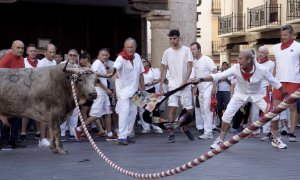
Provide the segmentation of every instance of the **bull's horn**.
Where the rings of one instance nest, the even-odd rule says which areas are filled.
[[[63,69],[63,72],[70,73],[78,73],[79,72],[79,68],[67,68],[67,67],[69,60],[68,59],[66,63],[65,64],[65,65]]]
[[[113,76],[116,72],[116,68],[113,68],[113,72],[106,74],[101,74],[97,72],[94,73],[99,77],[108,78],[109,78]]]

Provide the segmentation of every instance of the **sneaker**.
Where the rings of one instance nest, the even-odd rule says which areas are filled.
[[[131,137],[135,137],[135,132],[133,131],[131,131],[129,135]]]
[[[67,140],[66,136],[61,136],[61,141],[63,142],[67,141]]]
[[[266,134],[261,138],[261,141],[266,141],[267,140],[271,141],[273,138],[272,133],[270,132]]]
[[[96,134],[96,137],[106,137],[107,135],[106,131],[102,131],[104,132],[100,132]]]
[[[125,139],[118,139],[117,142],[118,145],[128,145],[129,144],[127,140]]]
[[[298,124],[297,123],[296,128],[300,128],[300,124]]]
[[[287,134],[289,135],[289,142],[298,142],[297,138],[296,140],[296,135],[291,133]]]
[[[271,143],[273,147],[275,147],[281,149],[286,149],[287,147],[287,145],[282,142],[280,138],[276,138],[278,139],[273,139]]]
[[[40,133],[36,133],[35,138],[35,139],[39,139],[40,141],[41,138]]]
[[[212,131],[214,133],[219,132],[220,134],[220,129],[216,128],[213,128]]]
[[[163,134],[163,130],[161,129],[156,129],[155,128],[154,133],[159,134]]]
[[[39,140],[38,146],[41,147],[49,147],[50,146],[50,142],[45,138],[41,140]]]
[[[213,143],[210,147],[212,149],[216,149],[219,145],[220,144],[224,142],[220,139],[220,135]]]
[[[171,143],[175,143],[175,135],[169,135],[168,138],[168,142]]]
[[[8,144],[2,144],[1,147],[2,145],[1,150],[3,151],[7,151],[12,150],[12,146]]]
[[[144,129],[140,132],[143,134],[149,134],[150,132],[150,130]]]
[[[204,133],[204,134],[199,136],[198,138],[201,139],[213,139],[213,134],[211,133]]]
[[[81,138],[81,135],[82,131],[78,131],[77,128],[74,128],[75,139],[79,142]]]
[[[190,141],[194,141],[194,137],[190,130],[186,130],[188,131],[184,131],[184,133],[188,138]]]
[[[118,140],[118,136],[117,136],[113,134],[112,136],[108,136],[106,137],[106,141],[114,141]]]
[[[136,143],[135,138],[133,137],[127,136],[127,142],[130,143],[134,143],[132,144]]]

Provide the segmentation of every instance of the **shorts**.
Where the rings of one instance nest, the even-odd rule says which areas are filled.
[[[106,95],[98,95],[96,99],[94,101],[90,111],[89,115],[93,117],[99,117],[99,118],[103,116],[103,115],[110,114],[112,113],[110,109],[110,104],[109,97]]]
[[[296,91],[300,88],[300,83],[283,82],[282,83],[281,81],[282,86],[288,93],[290,95]],[[284,98],[283,94],[279,91],[281,90],[275,89],[274,88],[272,93],[273,99],[278,100],[283,100]]]
[[[180,100],[182,107],[188,110],[193,109],[192,99],[192,95],[191,88],[187,87],[181,91],[179,91],[169,97],[168,104],[168,106],[174,107],[178,107],[178,101]]]

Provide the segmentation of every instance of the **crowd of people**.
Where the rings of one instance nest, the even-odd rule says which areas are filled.
[[[38,59],[37,50],[35,44],[27,44],[26,49],[27,56],[23,58],[25,47],[23,42],[19,40],[13,41],[11,49],[0,52],[0,68],[33,68],[49,66],[67,62],[79,67],[87,67],[96,73],[107,74],[116,71],[115,75],[111,78],[98,77],[96,85],[97,98],[93,101],[88,101],[80,107],[83,119],[86,125],[97,131],[96,136],[103,137],[108,141],[115,141],[119,145],[127,145],[131,143],[136,143],[135,136],[135,124],[141,124],[141,133],[146,134],[152,132],[160,134],[165,132],[156,124],[152,124],[144,121],[143,116],[144,109],[137,107],[131,99],[137,91],[146,91],[150,93],[162,93],[173,90],[189,82],[193,82],[196,85],[190,85],[170,96],[166,104],[167,108],[163,105],[153,113],[160,118],[172,123],[178,120],[177,115],[180,109],[184,109],[188,117],[194,116],[195,123],[185,124],[179,127],[190,141],[194,141],[194,132],[190,130],[194,125],[197,130],[198,139],[205,140],[214,138],[215,131],[220,127],[220,133],[211,146],[212,150],[225,140],[227,132],[232,128],[237,132],[241,131],[246,123],[250,123],[258,119],[260,115],[271,110],[273,106],[277,105],[286,97],[300,88],[300,44],[293,37],[293,27],[288,24],[281,27],[281,43],[274,45],[273,49],[275,56],[275,61],[270,60],[268,56],[270,50],[265,46],[261,46],[256,54],[250,50],[240,52],[237,58],[237,64],[231,65],[227,62],[223,62],[219,70],[211,58],[202,54],[199,42],[192,42],[189,47],[180,44],[180,31],[174,28],[168,33],[170,47],[165,50],[162,56],[160,68],[152,68],[150,62],[136,52],[137,44],[134,38],[127,38],[124,42],[124,47],[115,60],[110,60],[110,53],[108,48],[101,48],[93,62],[90,55],[85,52],[79,52],[75,49],[69,49],[66,61],[53,44],[47,44],[42,59]],[[29,122],[35,122],[36,130],[35,138],[39,139],[38,146],[43,147],[50,147],[47,131],[47,124],[22,117],[6,117],[0,114],[1,124],[1,149],[22,148],[26,146],[27,131]],[[281,135],[287,135],[290,142],[297,142],[296,133],[296,128],[299,124],[299,100],[297,109],[297,103],[292,104],[288,110],[282,113],[263,126],[261,140],[270,140],[273,147],[281,149],[288,147],[281,139]],[[60,127],[62,141],[71,140],[80,141],[85,135],[83,128],[78,122],[78,112],[75,108],[71,114]],[[167,142],[175,143],[176,128],[169,127],[164,131],[168,134]],[[251,135],[255,137],[260,135],[260,129]],[[214,103],[217,98],[217,105]]]

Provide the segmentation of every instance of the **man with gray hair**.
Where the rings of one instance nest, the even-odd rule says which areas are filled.
[[[211,146],[212,150],[213,149],[217,148],[219,143],[223,142],[228,131],[233,117],[242,105],[248,102],[255,104],[264,112],[266,113],[267,103],[264,99],[265,93],[264,87],[262,85],[262,81],[265,80],[272,84],[274,88],[279,89],[283,94],[287,95],[287,93],[284,89],[279,81],[272,76],[272,75],[266,68],[259,64],[255,64],[255,60],[251,51],[241,51],[236,59],[238,63],[232,66],[232,67],[221,73],[213,74],[204,78],[200,78],[194,82],[212,81],[216,82],[221,79],[232,76],[235,76],[237,80],[235,91],[223,115],[222,120],[221,131],[220,135],[214,142]],[[273,136],[272,146],[281,149],[285,149],[287,146],[281,140],[278,136],[278,132],[272,130]],[[279,120],[274,118],[271,123],[273,123]]]

